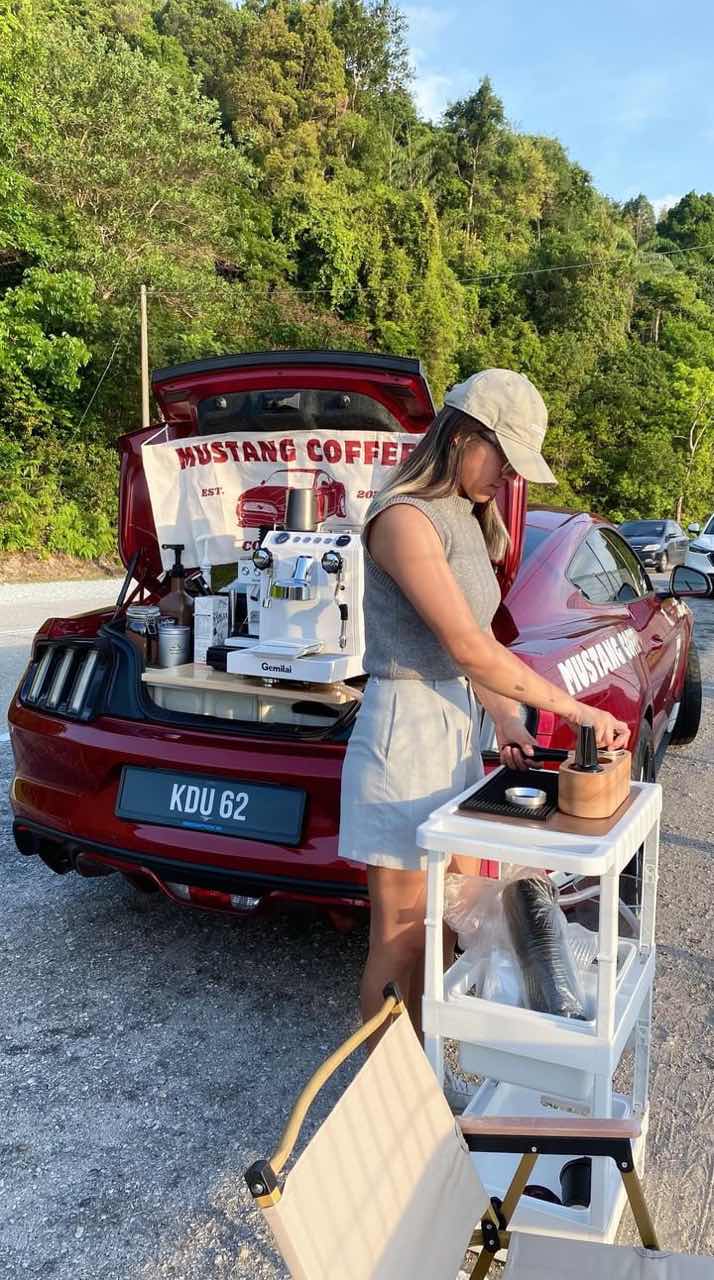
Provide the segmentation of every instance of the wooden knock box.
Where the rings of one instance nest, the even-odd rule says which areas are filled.
[[[630,795],[632,755],[629,751],[623,749],[615,751],[598,751],[597,756],[597,766],[586,770],[576,764],[576,752],[571,753],[566,761],[560,766],[558,788],[558,807],[561,812],[585,819],[605,819],[615,813]]]

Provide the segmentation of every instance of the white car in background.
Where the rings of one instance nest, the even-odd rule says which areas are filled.
[[[685,566],[697,569],[714,579],[714,512],[706,522],[703,529],[697,524],[688,525],[688,531],[692,536],[692,540],[688,547],[685,562]]]

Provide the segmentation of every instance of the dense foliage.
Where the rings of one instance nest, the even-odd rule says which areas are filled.
[[[93,556],[113,546],[117,436],[137,423],[139,408],[137,298],[141,281],[150,289],[151,359],[154,365],[230,350],[296,346],[367,348],[423,356],[437,398],[454,379],[487,365],[511,366],[528,373],[543,390],[552,413],[547,452],[561,480],[554,501],[587,506],[618,518],[642,515],[700,517],[712,507],[714,466],[714,195],[688,194],[658,222],[643,195],[619,207],[596,192],[589,176],[555,141],[512,129],[488,79],[450,106],[439,126],[419,120],[411,94],[404,19],[390,0],[293,0],[129,0],[0,0],[0,549],[46,549]]]

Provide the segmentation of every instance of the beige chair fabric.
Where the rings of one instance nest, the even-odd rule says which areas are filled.
[[[511,1239],[502,1280],[565,1280],[575,1276],[579,1280],[646,1280],[711,1280],[714,1275],[714,1262],[711,1258],[687,1256],[663,1251],[657,1252],[638,1247],[625,1247],[575,1241],[515,1232]]]
[[[442,1280],[455,1280],[474,1226],[489,1203],[449,1108],[406,1014],[395,1020],[288,1174],[279,1203],[263,1210],[294,1280]]]

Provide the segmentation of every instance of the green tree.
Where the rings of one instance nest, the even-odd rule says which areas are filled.
[[[712,468],[714,461],[714,372],[711,368],[693,367],[679,360],[675,366],[674,391],[679,403],[680,419],[683,430],[679,436],[685,461],[680,493],[677,500],[676,519],[681,522],[683,510],[700,512],[710,505]]]
[[[635,243],[638,247],[652,240],[656,233],[656,219],[653,207],[645,195],[641,193],[623,204],[622,209],[623,220],[631,231]]]

